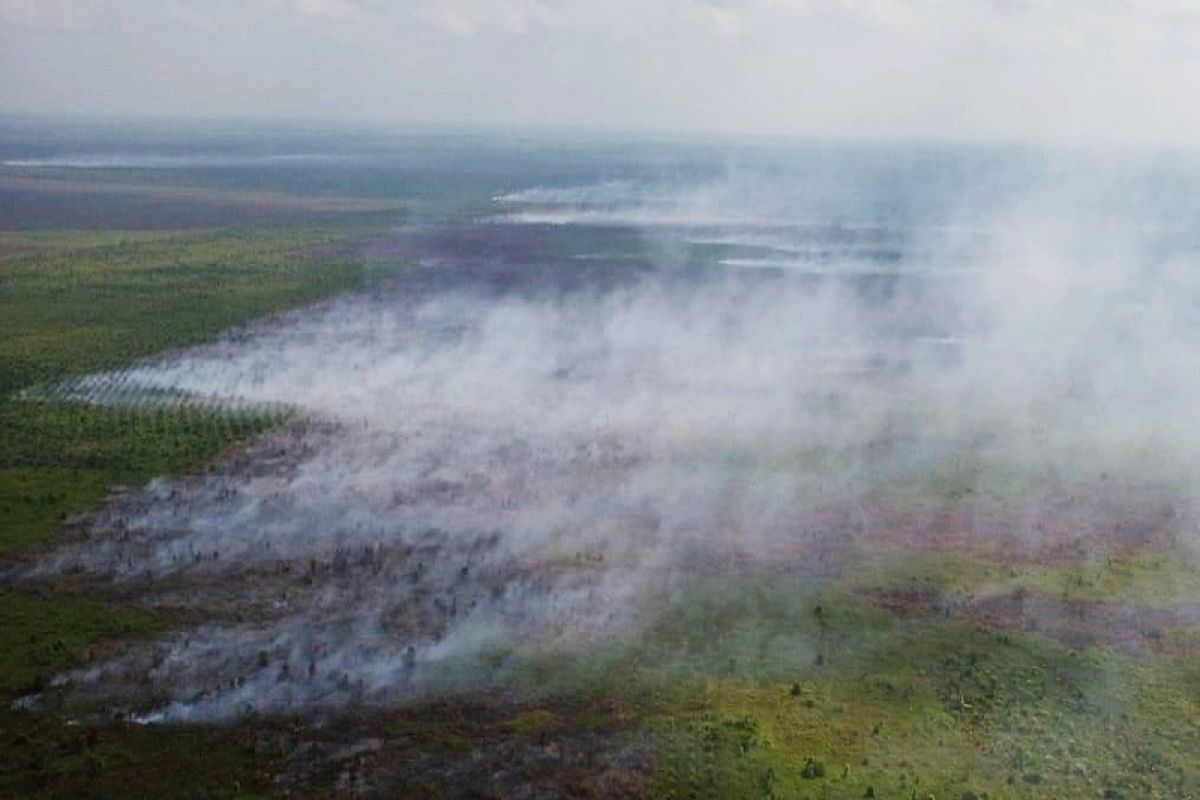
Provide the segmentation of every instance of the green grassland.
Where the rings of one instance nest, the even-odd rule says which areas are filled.
[[[81,372],[120,366],[164,349],[195,343],[236,323],[317,299],[335,291],[360,285],[365,275],[361,264],[346,258],[297,258],[295,250],[330,239],[334,234],[311,231],[272,231],[233,233],[205,233],[153,238],[113,236],[75,246],[70,239],[58,250],[0,260],[0,394],[7,395],[19,388]]]
[[[121,366],[163,350],[197,343],[235,324],[364,285],[371,272],[351,258],[306,256],[307,248],[364,232],[361,224],[345,223],[318,228],[289,228],[254,232],[9,234],[0,253],[0,559],[25,559],[60,530],[65,519],[97,504],[114,485],[143,483],[156,476],[192,470],[283,419],[279,412],[222,412],[185,407],[100,407],[80,403],[19,400],[17,390],[87,372]],[[53,713],[29,714],[8,708],[14,697],[46,687],[51,676],[79,662],[90,646],[110,638],[153,635],[166,625],[147,612],[93,601],[49,585],[0,592],[0,797],[239,797],[268,784],[253,746],[230,732],[185,727],[150,731],[135,726],[88,731]]]
[[[279,413],[205,411],[187,407],[108,408],[68,402],[0,402],[0,434],[5,442],[0,458],[0,555],[12,554],[53,537],[66,517],[94,506],[113,485],[141,484],[153,477],[186,471],[279,422]]]
[[[306,257],[297,253],[346,233],[312,230],[288,230],[256,233],[210,233],[167,236],[65,238],[59,248],[0,260],[0,477],[0,554],[46,538],[66,515],[84,510],[99,500],[111,484],[136,483],[193,467],[277,421],[272,415],[201,413],[188,408],[162,409],[103,408],[70,403],[22,402],[13,396],[20,389],[82,373],[116,367],[169,348],[195,344],[234,324],[363,285],[369,271],[360,263],[348,258]]]
[[[1200,665],[1193,656],[1132,656],[1101,647],[1076,650],[1033,632],[1001,629],[932,615],[898,617],[838,580],[822,586],[766,578],[760,582],[726,581],[692,588],[652,621],[638,640],[604,652],[541,658],[517,671],[516,682],[527,689],[531,710],[520,717],[523,726],[548,717],[564,697],[621,698],[632,718],[629,727],[648,735],[657,755],[652,794],[662,798],[917,798],[1182,798],[1198,796],[1200,770]]]
[[[1198,602],[1200,566],[1192,554],[1152,550],[1100,554],[1085,564],[1014,562],[994,554],[895,549],[858,555],[837,579],[737,578],[696,585],[648,615],[634,640],[536,657],[494,653],[520,708],[496,721],[446,722],[448,710],[397,709],[379,735],[444,759],[470,761],[484,745],[566,739],[588,726],[616,730],[653,750],[652,794],[662,798],[897,798],[901,800],[1005,798],[1183,798],[1200,796],[1200,631],[1185,626],[1163,631],[1163,649],[1134,655],[1104,644],[1074,648],[1044,633],[941,612],[936,602],[901,613],[879,601],[892,592],[940,598],[1018,593],[1086,604],[1134,604],[1164,610]],[[76,403],[16,400],[15,392],[201,341],[232,325],[367,283],[369,267],[311,246],[362,231],[349,227],[230,232],[9,236],[0,252],[0,558],[13,564],[52,541],[65,519],[100,502],[110,487],[194,469],[281,421],[279,413],[215,413],[186,407],[105,408]],[[246,797],[279,793],[271,778],[282,757],[272,721],[250,728],[76,724],[60,711],[23,712],[9,705],[112,639],[157,635],[170,625],[146,610],[113,606],[49,583],[0,591],[0,797]],[[1032,480],[971,466],[939,472],[927,486],[895,488],[894,502],[953,504],[982,489],[1000,497],[1021,495]],[[436,774],[421,774],[413,796],[460,796]]]
[[[617,704],[627,742],[647,742],[655,755],[650,794],[659,798],[761,799],[894,798],[901,800],[1008,798],[1181,798],[1200,797],[1200,668],[1195,630],[1188,646],[1132,653],[1104,642],[1077,648],[1038,630],[941,612],[936,605],[901,613],[878,602],[881,593],[914,591],[952,599],[978,578],[987,591],[1017,591],[1059,599],[1063,589],[1094,573],[1093,567],[1020,565],[949,552],[893,550],[885,559],[869,554],[851,560],[835,578],[737,577],[695,582],[661,609],[647,609],[640,634],[628,641],[530,657],[501,648],[482,657],[483,667],[522,697],[526,707],[505,726],[474,733],[472,741],[530,737],[566,743],[581,723],[570,709]],[[1146,552],[1115,559],[1106,568],[1121,577],[1086,591],[1080,602],[1116,605],[1144,597],[1164,608],[1195,603],[1195,563]],[[427,750],[474,752],[459,729],[413,728],[403,724],[404,736],[418,735]],[[460,797],[453,786],[436,786],[423,797]]]
[[[732,615],[734,630],[716,632],[716,642],[747,636],[736,628],[751,625],[760,629],[749,635],[777,650],[790,638],[797,653],[806,642],[817,652],[812,658],[755,660],[718,679],[688,681],[646,704],[647,723],[660,734],[664,756],[657,778],[660,797],[760,798],[1185,797],[1197,789],[1200,767],[1194,755],[1200,747],[1200,717],[1196,704],[1200,668],[1188,660],[1165,658],[1144,662],[1106,651],[1076,652],[1032,634],[988,630],[973,625],[934,619],[896,620],[837,591],[809,598],[809,620],[795,608],[773,619],[762,612],[789,595],[776,589],[757,596],[754,618]],[[725,655],[718,646],[715,658],[745,659],[745,653]],[[745,603],[736,595],[725,602]]]

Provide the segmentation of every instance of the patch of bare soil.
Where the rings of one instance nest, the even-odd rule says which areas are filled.
[[[1116,486],[1102,482],[1094,484],[1051,483],[1018,496],[1002,497],[979,493],[918,503],[900,502],[888,495],[874,494],[847,508],[828,510],[805,526],[827,531],[838,530],[853,538],[863,549],[941,550],[976,554],[1006,563],[1034,563],[1059,566],[1079,565],[1101,554],[1173,550],[1180,544],[1179,496],[1159,487]]]
[[[1200,639],[1191,640],[1167,635],[1173,630],[1185,629],[1200,625],[1200,604],[1161,607],[1061,598],[1019,589],[1008,593],[977,597],[955,593],[944,593],[927,587],[904,590],[890,590],[877,593],[874,598],[879,605],[900,616],[919,615],[966,621],[997,631],[1017,630],[1042,634],[1070,648],[1103,647],[1134,655],[1156,653],[1193,654],[1200,652]]]
[[[396,797],[526,798],[648,798],[652,759],[648,745],[630,731],[630,720],[617,701],[565,701],[533,709],[500,697],[481,697],[468,700],[443,701],[412,707],[391,714],[347,719],[323,730],[304,726],[279,735],[279,746],[286,755],[278,780],[285,796],[379,798]]]

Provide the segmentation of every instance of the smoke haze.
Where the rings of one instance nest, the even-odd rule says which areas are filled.
[[[1034,141],[1107,146],[1164,145],[1192,148],[1200,131],[1200,112],[1193,100],[1200,40],[1200,12],[1191,0],[1086,1],[1082,0],[877,0],[664,0],[651,4],[626,0],[435,0],[383,3],[366,0],[173,0],[10,0],[0,5],[0,105],[10,113],[121,116],[462,123],[748,134],[775,134],[876,141]]]
[[[689,586],[732,572],[815,583],[836,575],[851,555],[944,534],[931,521],[953,519],[952,536],[1028,555],[1083,551],[1097,558],[1129,539],[1192,542],[1200,371],[1196,367],[1197,238],[1189,223],[1200,191],[1187,161],[1106,164],[1065,157],[984,157],[968,153],[926,152],[860,160],[857,174],[830,168],[838,159],[793,154],[765,164],[729,163],[715,180],[668,176],[509,187],[476,219],[404,226],[370,245],[370,258],[410,264],[376,288],[239,330],[208,346],[172,354],[67,388],[90,397],[116,380],[125,396],[169,390],[197,400],[291,406],[297,420],[204,475],[160,481],[116,499],[83,520],[86,538],[51,555],[36,571],[98,573],[136,584],[168,606],[238,609],[254,621],[211,622],[69,677],[76,690],[126,702],[148,720],[228,719],[249,713],[328,711],[507,682],[526,659],[629,641]],[[881,497],[965,471],[978,493],[953,507],[906,507]],[[1015,521],[992,496],[994,475],[1020,484],[1029,497]]]

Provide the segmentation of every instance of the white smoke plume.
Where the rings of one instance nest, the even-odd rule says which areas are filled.
[[[388,247],[420,262],[380,289],[330,302],[134,368],[123,375],[121,386],[294,407],[301,419],[224,467],[199,476],[157,482],[91,515],[86,539],[53,554],[37,570],[95,573],[145,585],[158,602],[235,609],[249,621],[211,623],[71,677],[78,689],[153,707],[146,719],[225,719],[252,712],[285,713],[384,702],[504,680],[505,664],[537,651],[583,647],[636,632],[660,605],[700,577],[742,570],[814,580],[837,571],[843,555],[883,537],[920,536],[920,520],[878,501],[879,493],[969,462],[1053,482],[1167,486],[1167,497],[1132,523],[1145,536],[1191,537],[1190,489],[1200,448],[1193,420],[1200,394],[1196,341],[1197,253],[1185,210],[1140,205],[1141,172],[1098,180],[1074,164],[1010,186],[907,205],[908,215],[855,196],[815,197],[810,186],[740,172],[724,184],[640,186],[631,182],[516,190],[497,199],[494,218],[398,231]],[[1033,504],[1022,526],[992,524],[985,500],[959,533],[1028,552],[1065,545],[1105,547],[1116,533],[1101,513]],[[645,249],[623,254],[605,247],[632,232]],[[1118,488],[1084,505],[1117,505]]]

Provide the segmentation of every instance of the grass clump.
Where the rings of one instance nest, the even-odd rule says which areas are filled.
[[[801,779],[812,780],[824,778],[826,774],[826,769],[824,763],[817,759],[811,757],[806,759],[800,774]]]

